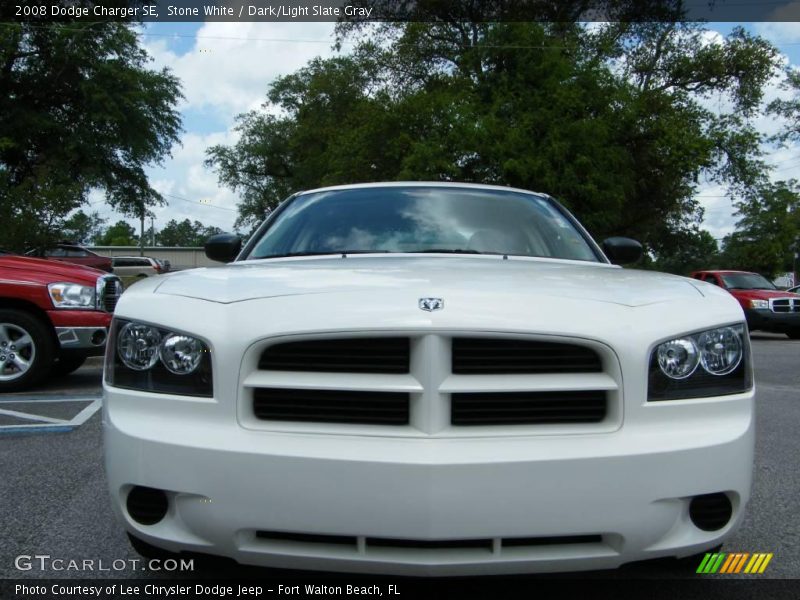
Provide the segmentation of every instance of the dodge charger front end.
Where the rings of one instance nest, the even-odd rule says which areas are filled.
[[[138,550],[192,551],[228,557],[245,564],[366,573],[441,575],[517,573],[612,568],[641,559],[690,556],[721,544],[741,522],[750,493],[754,435],[752,370],[746,324],[737,300],[715,286],[677,276],[618,268],[565,209],[546,195],[506,188],[460,184],[398,183],[335,187],[295,194],[273,213],[240,251],[229,235],[207,245],[210,256],[237,258],[227,266],[182,272],[138,284],[119,300],[106,357],[103,415],[109,487],[115,511]],[[612,237],[605,246],[611,258],[631,254],[631,242]]]

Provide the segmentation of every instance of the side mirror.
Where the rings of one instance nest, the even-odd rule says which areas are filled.
[[[229,233],[222,233],[210,237],[206,242],[204,247],[206,256],[210,259],[214,261],[226,263],[232,262],[240,252],[242,244],[242,240],[237,236]]]
[[[643,253],[642,245],[638,241],[624,237],[612,237],[604,240],[602,247],[604,252],[613,264],[619,264],[619,265],[632,263],[638,261],[641,257]]]

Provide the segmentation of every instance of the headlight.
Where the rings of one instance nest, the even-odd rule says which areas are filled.
[[[48,285],[48,291],[54,307],[61,308],[95,309],[96,305],[96,292],[94,287],[86,286],[74,283],[53,283]]]
[[[743,323],[685,335],[663,342],[655,347],[650,357],[648,396],[650,401],[706,397],[742,393],[752,388],[752,368],[750,362],[748,331]]]
[[[769,301],[761,299],[750,299],[749,304],[750,308],[755,309],[769,309]]]
[[[210,351],[205,342],[190,335],[147,324],[115,319],[112,324],[107,350],[105,376],[108,384],[116,387],[171,394],[212,397],[213,389]]]

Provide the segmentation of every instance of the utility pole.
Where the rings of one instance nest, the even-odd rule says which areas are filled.
[[[145,206],[143,201],[141,205],[140,220],[140,256],[144,256],[144,232],[145,210]]]
[[[154,217],[151,213],[151,229],[150,227],[151,233],[151,247],[155,247],[155,236],[154,221]]]

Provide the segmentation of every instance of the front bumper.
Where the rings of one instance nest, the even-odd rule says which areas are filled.
[[[609,433],[500,437],[413,438],[256,431],[243,428],[233,419],[215,418],[215,401],[146,394],[105,386],[104,418],[107,472],[114,509],[128,531],[150,543],[173,551],[188,550],[231,557],[240,563],[284,568],[406,575],[473,575],[614,568],[628,562],[667,556],[687,556],[720,544],[740,523],[750,492],[754,437],[753,392],[721,398],[664,402],[643,408],[660,417]],[[725,491],[733,503],[732,521],[716,532],[701,531],[690,521],[688,507],[692,496]],[[139,525],[126,513],[126,496],[134,485],[166,490],[170,503],[166,517],[155,525]],[[526,545],[520,538],[540,540]],[[466,542],[489,540],[480,546]]]
[[[60,347],[60,351],[86,355],[102,355],[105,347],[108,331],[113,315],[106,312],[87,310],[54,310],[47,313],[53,324]]]
[[[744,309],[745,314],[749,329],[783,333],[790,331],[800,331],[800,313],[777,313],[767,309]]]

